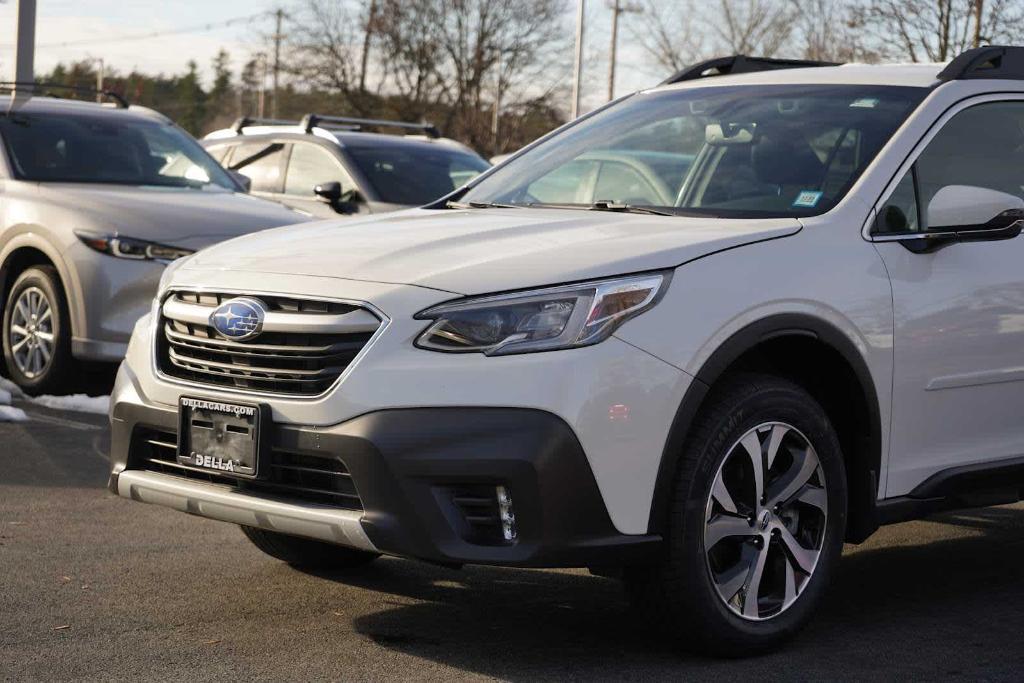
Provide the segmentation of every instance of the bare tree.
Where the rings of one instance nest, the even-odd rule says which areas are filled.
[[[721,0],[719,14],[705,16],[705,20],[726,50],[732,53],[771,57],[777,55],[791,36],[793,31],[793,12],[791,7],[780,0]]]
[[[878,62],[880,57],[877,51],[866,46],[862,31],[856,30],[857,24],[854,5],[845,0],[790,0],[792,5],[796,38],[802,43],[802,57],[810,60],[845,62]]]
[[[366,93],[366,77],[369,67],[368,60],[362,58],[369,53],[372,32],[375,26],[375,3],[369,0],[346,2],[342,0],[306,0],[305,4],[297,11],[289,15],[285,57],[286,71],[307,85],[339,94],[350,108],[362,115],[370,115],[373,101]]]
[[[908,59],[913,62],[928,61],[947,61],[967,48],[995,42],[1016,42],[1024,33],[1020,22],[1024,19],[1024,4],[1019,0],[900,0],[869,0],[855,9],[856,25],[872,34],[880,52],[887,57]]]
[[[640,17],[630,24],[629,32],[633,40],[640,45],[649,58],[659,67],[669,74],[680,70],[687,65],[700,60],[707,52],[703,31],[698,26],[698,13],[693,0],[682,0],[678,2],[664,2],[660,0],[644,0]]]

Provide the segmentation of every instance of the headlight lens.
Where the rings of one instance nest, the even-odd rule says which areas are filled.
[[[595,344],[609,337],[619,325],[654,306],[667,288],[670,272],[655,273],[539,290],[465,300],[437,306],[420,313],[415,317],[434,321],[416,340],[417,347],[437,351],[462,353],[479,352],[488,355],[501,355],[571,348]]]
[[[75,231],[76,236],[87,246],[97,251],[119,258],[135,260],[154,260],[168,262],[195,253],[191,250],[183,249],[118,235],[104,235],[82,231]]]

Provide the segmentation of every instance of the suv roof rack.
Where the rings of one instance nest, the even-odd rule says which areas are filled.
[[[358,131],[365,127],[386,127],[420,131],[432,138],[441,138],[441,132],[432,124],[424,122],[420,123],[381,119],[370,119],[325,115],[308,113],[300,121],[290,120],[244,117],[239,118],[232,124],[231,129],[236,133],[241,133],[244,128],[255,125],[296,125],[302,128],[305,132],[310,133],[313,128],[325,124],[329,127]]]
[[[941,82],[956,80],[983,79],[999,79],[1024,80],[1024,47],[1006,46],[986,46],[967,50],[956,57],[938,74],[937,79]]]
[[[824,61],[751,57],[743,55],[734,55],[707,60],[684,68],[659,84],[664,85],[708,77],[724,75],[768,71],[785,69],[833,66],[838,66],[842,63]]]
[[[100,95],[113,101],[118,108],[127,109],[130,103],[120,94],[106,90],[98,90],[93,88],[51,83],[28,81],[0,81],[0,91],[14,92],[17,88],[27,88],[32,90],[33,94],[56,97],[58,96],[47,91],[57,89]]]

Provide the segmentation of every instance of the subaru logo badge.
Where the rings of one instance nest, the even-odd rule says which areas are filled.
[[[233,341],[243,341],[251,339],[257,336],[261,333],[266,314],[266,305],[258,299],[243,297],[230,300],[219,306],[209,317],[209,324],[220,335]]]

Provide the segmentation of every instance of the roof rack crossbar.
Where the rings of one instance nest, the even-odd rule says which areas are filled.
[[[1024,47],[1006,46],[986,46],[966,50],[949,62],[936,78],[942,83],[953,80],[992,79],[1024,80]]]
[[[323,115],[311,113],[304,116],[300,124],[307,132],[322,123],[331,124],[339,124],[343,126],[353,126],[358,128],[363,126],[374,127],[387,127],[421,131],[431,138],[437,138],[441,137],[440,131],[433,124],[425,122],[409,122],[381,119],[372,119]]]
[[[7,91],[11,92],[21,88],[30,89],[33,93],[45,96],[50,95],[46,90],[58,89],[100,95],[114,101],[118,108],[127,109],[130,103],[120,94],[107,90],[98,90],[93,88],[52,83],[29,81],[0,81],[0,91]]]
[[[659,85],[665,85],[714,76],[733,74],[758,72],[784,69],[835,66],[839,67],[840,63],[823,61],[750,57],[743,55],[732,55],[704,61],[687,67],[674,74]]]
[[[244,116],[238,118],[232,123],[231,128],[235,133],[240,133],[244,128],[256,125],[292,125],[296,126],[300,125],[300,121],[296,120],[280,119],[261,117],[252,117]]]

